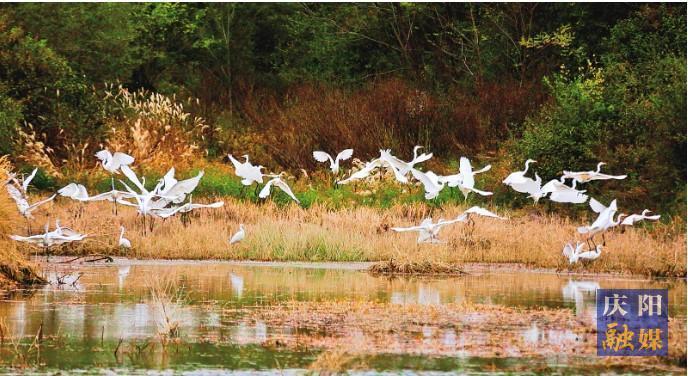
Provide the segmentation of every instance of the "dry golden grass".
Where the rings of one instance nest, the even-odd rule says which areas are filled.
[[[452,218],[466,208],[453,206],[432,210],[422,204],[399,205],[386,209],[362,207],[334,210],[316,205],[306,210],[294,205],[281,207],[269,202],[257,205],[225,198],[225,207],[194,213],[190,226],[184,226],[177,217],[166,221],[156,220],[153,231],[144,236],[141,222],[133,208],[120,207],[120,216],[114,217],[109,203],[91,203],[85,206],[83,216],[74,218],[79,206],[71,202],[55,204],[52,220],[59,217],[63,224],[90,235],[91,239],[82,245],[62,250],[69,253],[99,252],[141,258],[223,259],[280,261],[387,261],[393,259],[397,264],[430,262],[438,264],[459,265],[470,262],[491,263],[520,263],[526,266],[590,272],[620,272],[649,275],[686,276],[686,239],[684,234],[666,236],[660,231],[651,233],[641,228],[632,228],[607,234],[607,244],[600,259],[586,265],[578,264],[571,267],[561,254],[564,243],[577,239],[576,227],[580,224],[554,216],[515,216],[505,221],[477,218],[474,233],[468,234],[468,227],[462,224],[445,227],[439,235],[445,244],[417,244],[415,233],[394,233],[389,227],[417,224],[425,216]],[[132,243],[133,250],[121,251],[116,248],[120,223],[127,228],[126,236]],[[227,239],[238,229],[239,223],[245,223],[247,236],[241,243],[230,246]],[[41,215],[36,224],[42,226],[47,218]]]
[[[25,260],[24,256],[18,251],[15,243],[7,237],[15,230],[16,223],[22,223],[15,204],[9,196],[4,184],[0,188],[0,288],[8,287],[18,284],[29,284],[44,281],[37,273],[33,265]],[[0,157],[0,181],[4,183],[8,178],[8,173],[12,172],[12,167],[6,156]]]

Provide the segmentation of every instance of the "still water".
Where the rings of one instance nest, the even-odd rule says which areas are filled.
[[[569,309],[576,319],[593,329],[595,321],[595,288],[669,288],[670,316],[685,319],[686,280],[650,280],[608,276],[599,278],[516,271],[484,271],[458,277],[428,277],[394,278],[368,275],[359,264],[272,264],[216,262],[176,262],[119,260],[113,264],[47,267],[47,277],[54,282],[63,277],[67,284],[53,284],[34,290],[17,291],[3,297],[0,303],[0,325],[4,342],[0,349],[0,367],[3,372],[39,373],[66,370],[77,372],[96,369],[125,374],[153,371],[181,373],[220,373],[230,371],[238,373],[301,373],[318,360],[324,349],[308,341],[299,344],[299,339],[313,335],[296,323],[272,324],[240,313],[296,302],[371,302],[392,307],[403,305],[436,306],[455,304],[472,304],[531,309],[543,307]],[[417,333],[422,341],[390,345],[390,350],[359,357],[357,373],[382,372],[489,372],[496,371],[545,373],[575,371],[576,367],[585,367],[585,360],[574,362],[550,354],[540,357],[512,355],[487,357],[472,349],[480,348],[457,343],[465,340],[463,334],[452,329],[433,327],[431,322]],[[579,341],[575,332],[542,327],[534,322],[515,329],[521,343],[536,345],[545,342],[566,347]],[[165,290],[168,300],[166,309],[178,324],[178,336],[162,348],[159,335],[165,319],[152,291],[153,285]],[[472,333],[472,339],[490,336],[486,333]],[[280,343],[295,339],[298,345],[284,346]],[[38,336],[41,346],[31,346]],[[603,371],[615,371],[613,366]],[[658,371],[650,367],[647,373]]]

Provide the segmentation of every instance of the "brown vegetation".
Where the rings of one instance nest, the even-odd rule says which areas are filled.
[[[270,202],[256,205],[225,198],[224,208],[193,213],[190,225],[186,226],[177,218],[155,221],[153,232],[143,236],[141,220],[133,208],[121,208],[119,217],[113,217],[109,203],[91,203],[86,206],[84,214],[77,218],[78,206],[71,202],[56,205],[51,219],[60,218],[63,224],[90,235],[89,239],[81,245],[56,251],[60,253],[79,254],[95,252],[139,258],[222,259],[280,261],[394,261],[397,265],[414,264],[452,265],[459,266],[464,263],[519,263],[529,266],[583,272],[614,272],[668,276],[686,276],[686,235],[672,233],[669,226],[659,226],[651,232],[640,227],[627,229],[624,233],[616,231],[607,234],[607,244],[600,259],[588,264],[570,265],[561,254],[564,243],[580,239],[575,229],[579,224],[558,216],[514,213],[500,213],[511,217],[506,221],[477,218],[473,231],[463,224],[445,227],[440,234],[443,244],[417,244],[415,234],[392,232],[389,227],[417,224],[426,216],[453,218],[466,208],[451,206],[432,210],[423,204],[397,205],[387,209],[360,207],[335,210],[318,205],[305,209],[292,205],[280,207]],[[125,236],[132,242],[133,250],[125,251],[117,249],[118,228],[121,222],[127,229]],[[247,236],[241,243],[230,246],[227,240],[238,228],[239,223],[245,223]],[[48,218],[43,216],[36,221],[43,225]]]

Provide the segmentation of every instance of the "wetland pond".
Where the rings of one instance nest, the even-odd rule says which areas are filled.
[[[48,280],[79,278],[73,283],[47,285],[37,289],[14,291],[0,300],[0,326],[3,342],[0,346],[0,373],[111,372],[124,374],[157,372],[201,374],[229,372],[243,374],[268,373],[299,374],[312,370],[350,370],[354,373],[526,373],[685,373],[685,324],[679,326],[680,359],[636,358],[630,363],[621,358],[597,358],[595,346],[595,288],[669,288],[670,317],[676,322],[685,323],[686,289],[685,280],[654,280],[616,276],[595,277],[515,270],[479,268],[463,276],[409,277],[374,276],[365,272],[366,264],[244,263],[209,261],[148,261],[117,259],[115,263],[91,264],[47,264],[44,268]]]

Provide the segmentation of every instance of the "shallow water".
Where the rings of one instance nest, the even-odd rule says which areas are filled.
[[[83,265],[73,267],[55,266],[48,267],[48,278],[54,280],[69,273],[83,275],[72,285],[49,285],[37,290],[18,291],[0,300],[0,316],[6,337],[14,338],[0,347],[0,364],[29,367],[34,372],[47,372],[58,369],[79,370],[105,368],[121,373],[142,372],[146,370],[175,370],[180,372],[222,370],[244,372],[281,370],[286,373],[298,373],[314,362],[322,350],[316,347],[283,346],[272,338],[297,339],[310,333],[296,324],[273,326],[261,321],[227,313],[269,307],[289,302],[368,301],[393,305],[413,304],[442,306],[451,303],[470,303],[531,308],[542,307],[571,309],[580,320],[594,328],[595,288],[669,288],[670,316],[685,318],[686,284],[681,280],[648,280],[607,276],[598,278],[527,272],[481,272],[459,277],[423,277],[403,278],[375,277],[363,272],[358,264],[335,265],[243,264],[220,262],[141,262],[118,260],[117,264]],[[362,361],[359,368],[377,371],[515,371],[564,372],[565,366],[580,367],[580,362],[549,356],[539,358],[511,356],[497,358],[476,356],[468,347],[454,353],[433,353],[431,345],[423,349],[407,347],[389,354],[375,354]],[[152,297],[150,288],[157,281],[174,281],[177,300],[166,308],[180,323],[180,339],[163,349],[157,336],[161,312]],[[535,344],[546,342],[563,346],[576,341],[576,334],[566,330],[544,329],[534,324],[519,331],[522,342]],[[452,330],[444,330],[438,335],[429,335],[424,327],[420,335],[453,349],[464,337]],[[44,342],[39,351],[28,346],[40,330]],[[115,354],[118,344],[122,350]]]

